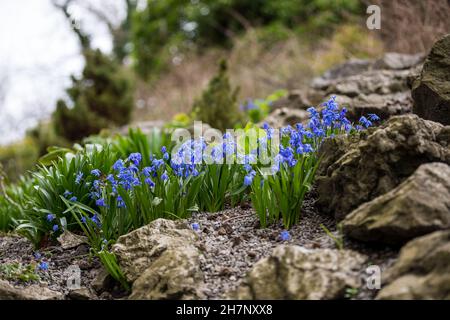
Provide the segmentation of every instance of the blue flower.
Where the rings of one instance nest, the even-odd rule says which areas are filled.
[[[192,223],[191,226],[194,231],[198,231],[200,228],[199,224],[197,223]]]
[[[124,163],[123,160],[120,159],[116,161],[113,166],[113,170],[117,171],[121,171],[124,167]]]
[[[56,225],[53,225],[52,229],[55,233],[56,232],[59,230],[59,226],[55,224]]]
[[[162,146],[161,149],[161,153],[163,154],[167,152],[167,148],[164,146]]]
[[[80,184],[82,177],[83,179],[83,174],[82,172],[78,172],[76,176],[75,182],[78,186]]]
[[[77,198],[78,197],[74,196],[70,198],[69,201],[74,202],[78,201],[77,200]]]
[[[48,214],[46,218],[48,222],[50,222],[54,220],[55,219],[55,215],[53,214]]]
[[[71,192],[67,190],[66,190],[63,195],[66,199],[67,198],[71,195],[72,195],[72,192]]]
[[[168,179],[168,176],[167,171],[163,171],[165,172],[161,175],[161,179],[164,181]]]
[[[45,271],[49,270],[48,269],[48,263],[43,261],[43,263],[42,261],[39,265],[39,269]]]
[[[250,174],[249,174],[245,176],[244,179],[244,186],[248,186],[252,184],[254,176]]]
[[[114,185],[113,186],[117,184],[116,180],[115,179],[113,174],[109,174],[106,179],[112,184],[110,185]]]
[[[101,173],[102,172],[98,169],[93,169],[91,172],[92,175],[96,177],[100,177]]]
[[[380,119],[376,114],[370,113],[372,114],[368,114],[368,117],[370,121],[379,121]]]
[[[125,202],[124,202],[122,197],[120,196],[118,196],[117,199],[117,207],[120,208],[125,208],[126,206]]]
[[[34,258],[38,260],[41,259],[42,255],[40,254],[42,253],[36,252],[32,255],[34,255]]]
[[[292,238],[291,237],[288,231],[284,230],[280,233],[279,239],[280,237],[280,240],[284,241],[288,241]]]
[[[91,221],[95,223],[97,226],[97,227],[101,228],[101,223],[97,214],[95,214],[91,217]]]
[[[133,163],[135,164],[133,165],[139,166],[140,163],[142,159],[142,155],[139,153],[133,153],[129,155],[128,160],[132,162]]]
[[[363,116],[359,119],[359,123],[363,126],[367,128],[371,126],[372,124],[372,122],[365,117]]]
[[[148,186],[153,187],[155,186],[155,184],[151,178],[149,177],[145,179],[145,182]]]
[[[146,177],[150,177],[150,176],[154,169],[153,167],[144,167],[142,170],[142,174]]]
[[[86,218],[87,217],[83,216],[81,218],[82,223],[86,224]]]
[[[98,199],[96,201],[96,205],[100,207],[106,207],[105,199],[103,198]]]

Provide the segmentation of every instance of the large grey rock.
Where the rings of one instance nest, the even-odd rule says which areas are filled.
[[[203,283],[203,276],[199,267],[200,263],[200,254],[198,250],[190,244],[184,247],[174,248],[167,250],[145,270],[139,278],[134,283],[132,287],[132,292],[128,299],[149,299],[153,300],[166,299],[199,299],[204,297],[201,291]]]
[[[147,268],[167,250],[176,247],[183,247],[188,244],[194,242],[197,238],[197,234],[189,228],[185,221],[175,221],[163,219],[157,219],[149,224],[120,237],[112,249],[117,257],[121,268],[128,281],[132,282],[138,278]]]
[[[419,78],[413,83],[412,96],[414,100],[414,112],[423,118],[439,122],[446,125],[450,125],[450,33],[435,43],[431,51],[426,60]]]
[[[342,220],[349,213],[363,203],[371,200],[393,189],[407,178],[422,164],[432,162],[444,162],[450,165],[450,126],[444,126],[438,123],[421,119],[416,115],[410,114],[401,116],[395,116],[381,126],[362,133],[360,137],[338,137],[324,141],[320,151],[322,158],[317,175],[317,190],[319,194],[318,205],[325,212],[332,213],[338,220]]]
[[[377,299],[450,299],[450,230],[438,231],[411,241],[404,246],[397,261],[382,277],[383,285],[382,290],[377,294]]]
[[[194,231],[190,229],[185,221],[174,221],[162,219],[157,219],[151,223],[119,238],[112,250],[116,254],[120,266],[128,281],[133,283],[130,299],[193,299],[202,297],[201,291],[203,280],[199,260],[201,254],[194,244],[198,236]]]
[[[366,257],[352,251],[324,249],[309,250],[299,246],[278,246],[270,256],[257,262],[237,289],[229,297],[233,299],[308,299],[312,300],[323,299],[335,299],[344,297],[345,289],[349,287],[356,288],[361,285],[359,274]]]
[[[320,77],[314,79],[308,92],[307,99],[316,105],[327,99],[331,95],[337,95],[337,101],[348,109],[347,117],[352,121],[357,122],[361,116],[370,113],[374,113],[384,120],[394,116],[412,112],[412,102],[410,91],[412,82],[418,76],[424,58],[423,54],[412,55],[393,53],[388,53],[378,60],[351,60],[328,71]]]
[[[37,284],[33,284],[23,288],[21,287],[16,287],[7,281],[3,280],[0,280],[0,300],[60,300],[64,298],[63,293],[52,290],[44,286],[41,286]]]
[[[354,98],[343,95],[337,95],[336,100],[341,106],[345,106],[347,109],[347,118],[352,121],[357,122],[361,116],[366,116],[371,113],[378,115],[382,119],[387,119],[392,116],[407,114],[412,112],[412,100],[408,91],[402,91],[398,92],[385,94],[374,93],[368,94],[360,94]]]
[[[344,218],[343,223],[344,232],[353,238],[364,241],[373,241],[391,244],[400,244],[419,236],[438,230],[450,228],[450,166],[443,163],[422,164],[412,175],[397,187],[389,192],[363,204]]]
[[[416,66],[423,62],[425,58],[425,55],[421,53],[415,54],[403,54],[392,52],[388,52],[380,59],[375,62],[373,66],[376,69],[386,69],[397,70],[408,69]]]

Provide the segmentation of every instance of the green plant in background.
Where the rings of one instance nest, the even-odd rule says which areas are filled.
[[[72,87],[67,90],[69,96],[74,107],[69,107],[65,101],[61,100],[57,101],[57,108],[53,115],[53,119],[56,131],[61,136],[70,141],[79,141],[84,137],[98,133],[101,129],[119,125],[123,125],[129,122],[133,108],[132,86],[130,81],[121,68],[116,62],[100,52],[99,50],[85,50],[84,54],[86,62],[81,78],[72,77]]]
[[[347,299],[351,299],[355,298],[358,294],[359,293],[359,289],[357,288],[347,287],[349,288],[346,288],[344,297]]]
[[[19,281],[24,283],[34,281],[39,281],[40,279],[39,275],[36,272],[36,264],[31,263],[23,265],[25,264],[14,262],[16,263],[9,263],[0,265],[0,278],[10,281]]]
[[[171,144],[171,131],[164,129],[154,128],[146,135],[139,129],[134,129],[130,128],[127,136],[118,135],[110,141],[112,150],[118,153],[118,157],[125,158],[130,154],[136,152],[141,153],[144,165],[149,165],[151,157],[152,156],[162,157],[161,148],[164,146],[170,148]]]
[[[0,171],[0,231],[4,231],[6,232],[14,229],[18,225],[20,220],[26,219],[29,206],[28,203],[28,199],[34,195],[35,190],[33,186],[34,182],[32,178],[21,177],[19,181],[13,184],[6,184]]]
[[[182,0],[171,0],[163,1],[147,0],[145,7],[134,15],[132,32],[133,54],[136,60],[136,71],[144,78],[149,78],[149,76],[162,70],[172,57],[180,53],[182,48],[201,48],[219,46],[230,46],[232,38],[251,28],[266,27],[272,39],[279,39],[286,35],[285,28],[297,30],[305,34],[326,34],[343,22],[350,21],[352,17],[364,14],[364,8],[361,1],[357,0],[203,0],[196,1]]]
[[[246,113],[249,121],[253,123],[258,123],[262,121],[268,116],[271,110],[271,105],[276,101],[286,96],[288,92],[285,90],[277,90],[266,98],[265,99],[247,100],[248,101],[239,108]]]
[[[339,250],[343,250],[344,248],[344,241],[342,228],[342,224],[338,224],[337,227],[337,235],[333,234],[327,227],[322,224],[320,224],[321,229],[322,228],[329,238],[333,240],[336,246]]]
[[[237,103],[238,88],[233,89],[231,86],[229,81],[226,62],[223,59],[220,63],[218,74],[209,82],[207,89],[203,92],[201,97],[194,102],[193,109],[193,117],[208,124],[214,128],[224,131],[227,129],[232,128],[239,123],[242,118]]]
[[[0,164],[3,168],[4,174],[9,180],[13,181],[17,181],[21,175],[27,171],[32,169],[39,155],[39,151],[37,146],[35,144],[33,139],[29,137],[25,137],[23,140],[6,146],[0,146]]]
[[[172,119],[166,126],[169,129],[183,128],[187,128],[192,124],[193,120],[190,115],[189,115],[185,113],[177,113]]]

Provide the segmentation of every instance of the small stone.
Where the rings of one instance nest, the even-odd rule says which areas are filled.
[[[232,246],[234,247],[237,246],[242,243],[242,238],[240,237],[234,237],[232,242]]]
[[[68,295],[70,299],[75,300],[88,300],[92,299],[92,296],[89,290],[90,289],[84,288],[79,288],[81,289],[77,289],[70,291]]]
[[[258,255],[257,254],[255,251],[248,251],[248,253],[247,253],[249,257],[254,258]]]
[[[227,276],[231,274],[232,272],[229,268],[225,267],[226,268],[222,268],[219,273],[219,276]]]
[[[75,248],[81,245],[87,243],[87,237],[83,236],[77,235],[67,230],[65,230],[57,239],[61,246],[64,250]]]
[[[102,293],[104,291],[108,291],[112,287],[114,282],[112,278],[108,272],[107,273],[106,269],[102,268],[94,279],[91,284],[92,288],[98,293]]]
[[[219,235],[227,235],[227,231],[224,229],[226,228],[220,227],[217,232],[218,232]]]

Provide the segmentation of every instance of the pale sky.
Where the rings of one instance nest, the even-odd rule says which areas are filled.
[[[38,119],[47,119],[54,109],[56,100],[64,96],[64,89],[70,85],[69,75],[80,73],[84,63],[81,56],[77,38],[71,31],[69,23],[61,12],[53,6],[51,0],[0,0],[0,145],[22,138],[25,130],[37,124]],[[99,6],[103,9],[108,7],[112,14],[120,19],[122,1],[112,0],[77,0],[79,5],[73,8],[73,14],[81,23],[81,27],[93,36],[93,46],[99,48],[106,53],[111,51],[111,40],[105,25],[101,23],[91,14],[86,10],[87,6]]]

